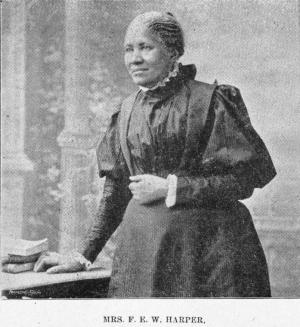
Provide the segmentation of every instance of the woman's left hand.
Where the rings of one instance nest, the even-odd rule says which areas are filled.
[[[131,183],[129,184],[129,188],[133,194],[133,198],[137,200],[143,204],[149,203],[156,200],[162,199],[166,197],[168,192],[168,183],[167,179],[163,178],[154,175],[146,174],[141,175],[130,176]]]

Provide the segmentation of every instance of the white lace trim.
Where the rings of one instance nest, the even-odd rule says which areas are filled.
[[[160,81],[154,86],[150,88],[142,87],[144,86],[139,86],[140,89],[145,92],[148,91],[152,91],[160,87],[164,87],[170,80],[172,77],[176,77],[178,75],[179,69],[179,63],[176,61],[174,65],[174,66],[173,70],[169,72],[168,76],[166,77],[161,81]]]

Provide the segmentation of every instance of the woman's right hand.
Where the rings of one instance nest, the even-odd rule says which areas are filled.
[[[44,252],[39,258],[35,264],[34,269],[35,272],[40,272],[45,271],[50,274],[52,273],[56,273],[75,272],[80,271],[87,270],[91,263],[87,260],[79,253],[76,252],[65,255],[60,254],[55,252]]]

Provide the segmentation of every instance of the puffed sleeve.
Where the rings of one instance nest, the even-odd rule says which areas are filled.
[[[119,107],[113,114],[106,132],[99,144],[97,148],[97,158],[100,177],[106,177],[102,196],[94,224],[87,234],[85,239],[79,250],[89,261],[94,261],[99,253],[122,220],[123,215],[131,196],[128,188],[129,174],[120,146],[119,131]]]
[[[269,154],[262,140],[252,126],[247,110],[239,90],[234,87],[225,85],[221,85],[216,88],[213,95],[205,128],[207,136],[206,145],[203,153],[199,153],[197,173],[189,176],[185,175],[178,176],[176,194],[176,204],[192,201],[196,201],[205,204],[212,203],[225,203],[229,201],[241,200],[251,196],[255,188],[261,188],[274,178],[276,172]]]

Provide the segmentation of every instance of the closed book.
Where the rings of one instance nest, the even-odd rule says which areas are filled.
[[[23,263],[36,262],[39,257],[42,254],[40,253],[36,253],[38,254],[28,255],[30,256],[13,255],[9,255],[2,259],[2,262],[3,264],[8,263]]]
[[[2,270],[3,272],[12,273],[18,273],[28,271],[32,271],[34,267],[35,263],[33,262],[29,262],[31,263],[13,264],[6,264],[2,265]]]
[[[10,255],[27,256],[28,256],[40,253],[48,250],[48,240],[46,237],[45,239],[34,241],[27,240],[21,239],[12,239],[6,240],[5,244],[4,245],[4,252]]]

